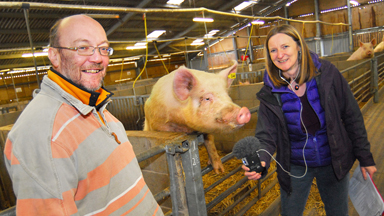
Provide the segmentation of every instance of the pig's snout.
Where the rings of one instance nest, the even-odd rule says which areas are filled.
[[[245,124],[249,122],[251,117],[251,114],[248,108],[244,107],[242,107],[239,112],[237,116],[237,123],[240,124]]]

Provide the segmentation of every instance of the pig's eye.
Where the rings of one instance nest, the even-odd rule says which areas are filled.
[[[205,100],[205,102],[210,101],[210,98],[208,97],[201,97],[200,100],[200,102],[204,102]]]

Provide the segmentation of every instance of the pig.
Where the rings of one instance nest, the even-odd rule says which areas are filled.
[[[374,56],[374,52],[373,48],[376,44],[376,40],[375,38],[370,41],[372,42],[364,43],[360,41],[359,40],[360,47],[346,60],[348,61],[359,60],[367,58],[371,58]]]
[[[216,173],[224,172],[224,168],[216,149],[214,142],[214,134],[233,132],[249,122],[251,115],[247,107],[241,107],[233,103],[228,93],[229,88],[233,81],[233,77],[237,71],[237,63],[234,61],[232,66],[217,73],[211,73],[187,68],[183,66],[168,74],[159,79],[153,87],[150,96],[145,103],[144,108],[145,116],[144,131],[166,131],[190,133],[196,131],[200,132],[204,134],[204,143],[210,159],[209,161]]]
[[[382,40],[376,47],[375,46],[374,53],[378,52],[382,52],[384,49],[384,34]]]

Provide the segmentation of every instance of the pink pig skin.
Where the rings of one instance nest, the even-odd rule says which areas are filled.
[[[381,42],[375,47],[374,51],[375,53],[378,52],[382,52],[384,49],[384,36],[383,34],[383,38]]]
[[[359,41],[360,47],[346,60],[348,61],[365,59],[366,58],[371,58],[374,56],[374,52],[373,48],[376,44],[376,40],[374,37],[371,42],[365,43],[361,43],[363,42]]]
[[[229,78],[229,75],[237,72],[237,64],[235,61],[233,66],[216,74],[197,70],[189,69],[183,66],[159,79],[152,89],[152,92],[144,107],[145,117],[144,131],[168,131],[189,133],[195,131],[204,132],[205,146],[210,157],[210,161],[216,173],[224,172],[224,168],[222,164],[214,143],[214,137],[212,133],[218,134],[232,132],[237,129],[248,123],[251,117],[250,111],[245,107],[241,108],[232,101],[228,94],[228,90],[233,80]]]

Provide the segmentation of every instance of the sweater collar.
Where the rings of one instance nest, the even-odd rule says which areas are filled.
[[[61,87],[62,89],[77,99],[83,102],[84,104],[95,107],[97,110],[103,105],[107,102],[107,101],[113,94],[114,93],[110,92],[102,87],[99,89],[95,91],[89,91],[84,88],[79,86],[68,79],[58,72],[56,71],[51,67],[49,71],[48,72],[48,77]]]

